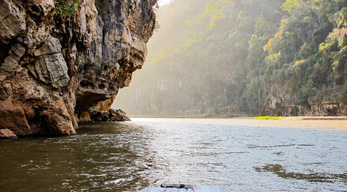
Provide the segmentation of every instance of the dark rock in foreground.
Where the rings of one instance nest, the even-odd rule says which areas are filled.
[[[111,106],[117,94],[119,89],[129,85],[133,71],[141,68],[147,54],[146,44],[154,31],[155,15],[152,9],[157,0],[143,0],[139,1],[127,0],[90,0],[68,1],[42,0],[27,1],[13,0],[0,0],[0,130],[3,135],[11,135],[10,130],[15,136],[38,135],[66,135],[75,134],[78,127],[78,121],[91,121],[89,111],[97,111],[95,119],[118,120],[129,120],[122,112],[109,111]],[[64,15],[58,12],[59,2],[77,8]],[[99,5],[98,11],[95,4]],[[77,4],[72,6],[73,1]]]

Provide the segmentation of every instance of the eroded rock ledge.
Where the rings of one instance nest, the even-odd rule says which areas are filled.
[[[152,8],[157,0],[96,0],[78,0],[78,9],[70,16],[64,16],[57,14],[57,1],[53,0],[0,0],[0,134],[12,137],[30,135],[45,135],[49,134],[64,135],[75,134],[78,127],[78,121],[105,120],[126,120],[124,112],[110,110],[110,107],[120,88],[129,85],[133,71],[142,67],[147,52],[146,43],[151,36],[154,28],[155,18]],[[76,1],[65,0],[64,3],[72,3]],[[118,114],[122,114],[124,118],[120,118]]]

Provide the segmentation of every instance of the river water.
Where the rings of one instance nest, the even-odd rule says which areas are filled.
[[[41,137],[22,138],[15,140],[0,140],[0,191],[134,191],[151,186],[158,186],[163,183],[184,183],[215,186],[227,191],[347,191],[347,131],[282,128],[271,128],[252,126],[222,125],[201,123],[197,120],[192,121],[176,119],[136,119],[132,122],[87,124],[82,125],[76,136],[47,138]]]

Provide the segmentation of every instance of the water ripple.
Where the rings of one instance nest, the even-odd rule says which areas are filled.
[[[70,137],[38,138],[23,138],[13,141],[0,140],[0,191],[58,191],[134,191],[151,186],[158,186],[163,183],[186,183],[216,186],[226,191],[341,191],[347,189],[346,175],[347,149],[346,132],[334,131],[247,127],[207,124],[190,123],[186,120],[152,119],[139,119],[132,122],[120,123],[83,124],[78,131],[78,135]]]

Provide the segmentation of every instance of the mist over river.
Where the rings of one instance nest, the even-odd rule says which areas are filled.
[[[281,123],[277,126],[273,126],[273,121],[259,121],[259,127],[254,121],[242,120],[242,124],[229,119],[230,123],[215,123],[217,121],[180,119],[133,119],[133,122],[85,124],[81,125],[77,135],[65,137],[28,137],[15,140],[0,140],[0,191],[135,191],[151,186],[158,186],[163,183],[184,183],[215,186],[227,191],[347,191],[347,131],[316,129],[312,126],[307,129],[296,129],[291,125]],[[343,125],[347,121],[340,121]]]

